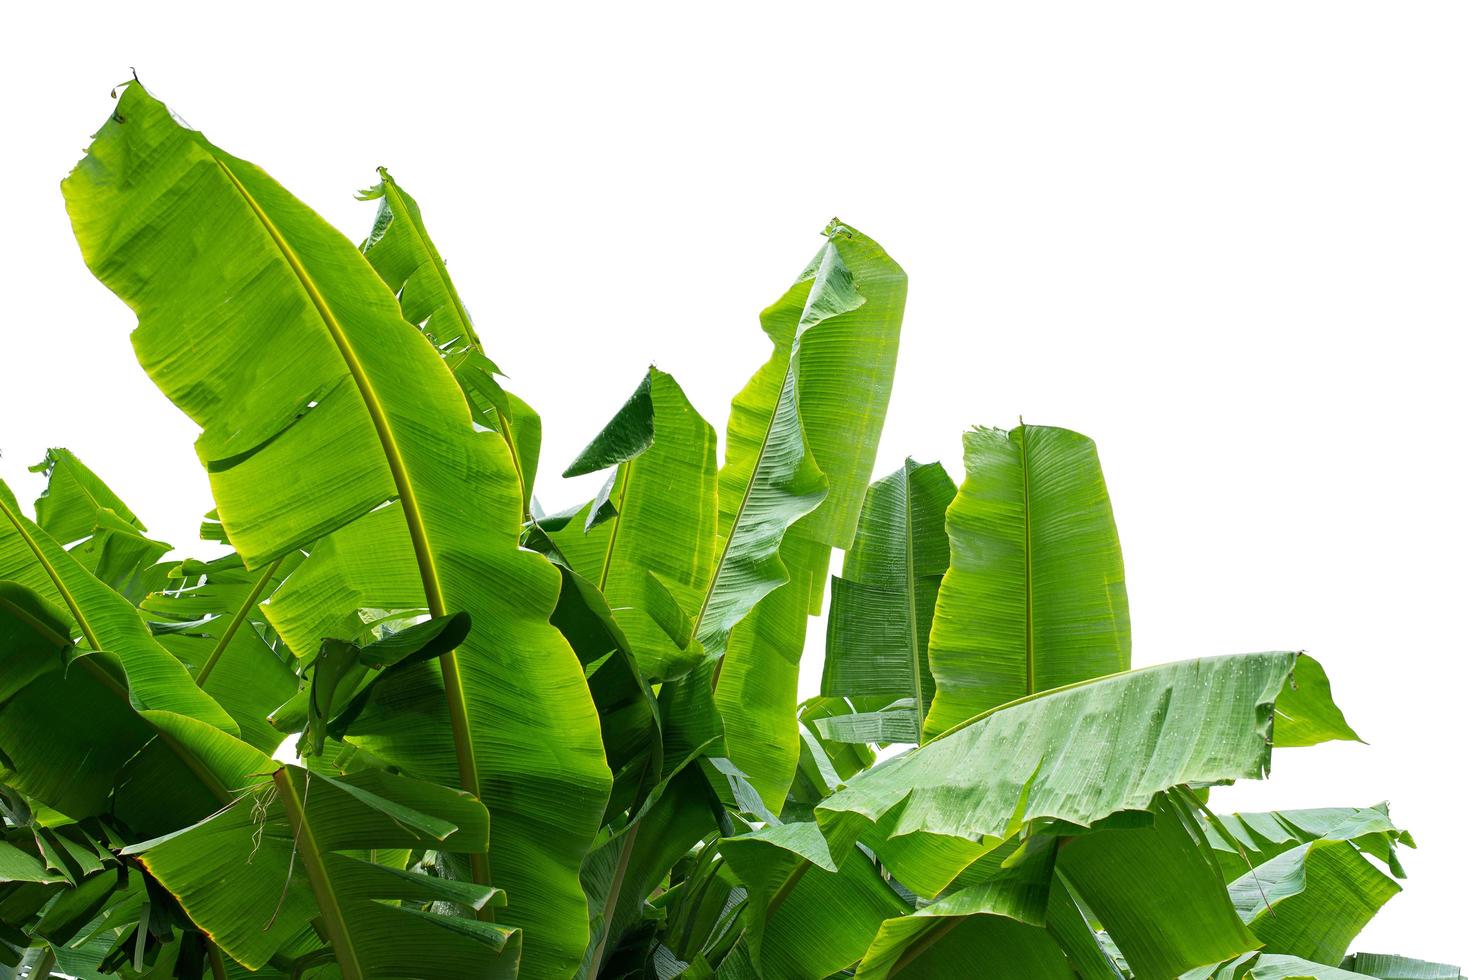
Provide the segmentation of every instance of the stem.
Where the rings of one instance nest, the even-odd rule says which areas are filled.
[[[216,944],[206,936],[204,942],[212,975],[215,980],[228,980],[228,971],[221,952]]]
[[[623,836],[622,846],[614,876],[610,885],[604,907],[603,915],[605,926],[600,940],[592,956],[586,976],[589,980],[596,977],[612,932],[618,899],[640,824],[635,823]]]
[[[284,810],[295,831],[295,845],[316,896],[323,928],[331,943],[344,980],[366,980],[366,975],[359,961],[324,861],[324,855],[317,843],[311,827],[306,818],[306,799],[304,794],[298,794],[291,767],[281,767],[272,777]],[[309,792],[309,773],[305,790]]]

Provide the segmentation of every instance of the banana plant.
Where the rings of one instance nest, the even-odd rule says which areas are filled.
[[[1356,738],[1318,661],[1291,649],[1133,667],[1121,548],[1095,443],[1063,427],[973,428],[963,435],[964,479],[915,460],[871,483],[896,365],[908,277],[880,245],[842,220],[828,224],[815,257],[759,319],[772,351],[733,400],[723,446],[670,372],[657,368],[611,385],[631,397],[588,418],[588,442],[564,475],[607,474],[595,498],[552,515],[540,507],[540,416],[506,388],[492,348],[499,326],[474,322],[414,196],[380,167],[370,229],[356,246],[256,166],[217,147],[133,81],[62,188],[83,259],[138,316],[132,343],[147,374],[194,422],[215,505],[200,527],[209,557],[179,557],[148,536],[142,517],[74,454],[55,448],[36,469],[47,485],[31,510],[0,483],[0,976],[231,978],[922,978],[1460,978],[1458,967],[1350,949],[1361,929],[1401,888],[1400,846],[1416,846],[1383,805],[1218,815],[1209,788],[1268,775],[1274,751]],[[798,701],[799,663],[837,551],[819,696]]]

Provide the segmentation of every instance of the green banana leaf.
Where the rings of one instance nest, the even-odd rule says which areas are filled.
[[[852,546],[846,553],[841,577],[833,578],[821,694],[876,702],[881,706],[903,699],[901,708],[876,713],[874,739],[857,730],[855,722],[842,736],[826,725],[822,734],[860,742],[917,741],[934,695],[934,681],[928,665],[928,638],[940,582],[950,563],[943,517],[957,490],[940,463],[918,464],[909,458],[900,470],[871,484]]]
[[[482,804],[461,792],[373,769],[334,779],[289,765],[276,770],[271,783],[192,827],[124,849],[179,898],[181,905],[229,956],[256,970],[317,915],[344,978],[435,977],[514,977],[520,949],[519,932],[473,918],[472,913],[504,903],[505,894],[496,888],[427,874],[405,866],[364,860],[363,851],[426,848],[457,854],[476,854],[488,846],[489,818]],[[467,915],[436,910],[439,902],[468,911]]]
[[[105,811],[119,771],[154,734],[127,702],[125,686],[103,666],[102,654],[82,657],[74,670],[66,670],[72,646],[66,614],[27,588],[12,582],[0,582],[0,696],[0,762],[3,766],[3,781],[22,793],[78,820]],[[35,737],[40,730],[50,733],[44,738]]]
[[[939,590],[929,645],[929,664],[938,688],[925,727],[928,738],[978,713],[1031,694],[1128,669],[1130,665],[1130,626],[1120,547],[1094,443],[1083,435],[1060,428],[1022,425],[1012,430],[974,429],[964,434],[965,478],[946,517],[952,561]]]
[[[82,644],[92,651],[112,654],[125,672],[127,692],[134,707],[156,709],[190,715],[232,733],[238,733],[238,726],[222,707],[194,684],[185,667],[155,640],[135,607],[101,582],[40,527],[25,517],[9,488],[0,481],[0,579],[15,581],[71,615],[66,631],[68,637],[80,635]]]
[[[1262,777],[1268,770],[1272,748],[1356,737],[1329,697],[1329,686],[1319,665],[1301,653],[1259,653],[1181,661],[1087,681],[1031,697],[977,717],[926,744],[858,776],[815,809],[833,854],[844,855],[864,832],[896,810],[887,840],[969,841],[981,848],[1008,836],[1026,821],[1045,817],[1085,827],[1119,812],[1146,810],[1154,794],[1173,787]],[[954,875],[980,854],[959,850],[951,866],[929,872]]]
[[[146,537],[143,523],[100,478],[67,449],[53,448],[29,471],[47,474],[47,489],[35,502],[36,523],[56,540],[66,545],[71,554],[100,580],[136,604],[149,591],[156,574],[149,574],[155,564],[172,546]]]
[[[678,679],[699,662],[703,653],[691,640],[690,608],[695,610],[712,577],[717,545],[716,440],[712,427],[700,417],[672,376],[652,367],[632,397],[564,472],[567,477],[616,467],[604,496],[612,514],[591,528],[586,525],[595,515],[593,504],[576,513],[566,527],[549,535],[572,567],[602,591],[646,678],[655,683]]]
[[[1061,948],[1045,931],[1047,907],[1058,841],[1054,838],[1038,838],[1025,848],[1013,847],[984,880],[956,890],[910,914],[885,921],[862,957],[856,976],[862,980],[881,980],[898,972],[910,977],[933,976],[988,975],[994,968],[1003,977],[1067,980],[1074,975]]]
[[[255,569],[376,512],[394,515],[378,527],[390,536],[314,553],[304,564],[363,561],[363,548],[398,555],[409,549],[420,580],[415,604],[435,615],[466,611],[476,627],[463,648],[399,674],[354,725],[354,739],[378,758],[429,779],[457,784],[495,806],[494,882],[516,896],[503,918],[527,931],[522,969],[526,977],[565,975],[579,962],[588,934],[577,870],[596,830],[610,784],[595,709],[574,652],[549,622],[560,578],[545,560],[518,547],[523,491],[504,439],[474,429],[464,396],[433,345],[401,317],[396,299],[358,250],[259,169],[209,144],[134,82],[62,189],[88,266],[140,315],[133,341],[143,366],[168,396],[203,428],[196,450],[208,469],[221,523],[249,569]],[[476,878],[488,880],[490,861],[475,857]]]
[[[906,274],[874,240],[835,220],[827,229],[827,242],[792,288],[761,315],[762,326],[774,345],[773,355],[732,402],[724,465],[719,474],[720,531],[724,548],[696,634],[707,650],[724,655],[713,671],[714,701],[724,721],[727,752],[773,809],[782,805],[798,764],[800,739],[794,719],[800,662],[809,615],[820,610],[832,547],[849,548],[854,537],[890,394],[906,292]]]
[[[30,467],[30,471],[46,474],[48,487],[35,502],[36,522],[62,544],[70,544],[91,534],[96,524],[96,513],[101,510],[110,510],[124,522],[142,532],[148,530],[135,513],[89,468],[70,451],[63,448],[51,448],[40,462]]]
[[[749,892],[750,908],[746,916],[750,954],[762,978],[822,978],[858,961],[884,922],[913,911],[883,878],[869,859],[858,853],[839,865],[833,860],[815,823],[775,823],[761,829],[722,841],[721,853]]]
[[[512,463],[522,486],[522,510],[528,514],[539,452],[540,419],[524,402],[504,391],[495,379],[499,369],[484,356],[483,346],[442,258],[428,234],[417,202],[380,166],[379,183],[358,195],[360,199],[380,202],[373,228],[361,247],[362,253],[398,298],[403,318],[419,327],[445,357],[477,418],[502,434],[510,451]]]
[[[1338,963],[1345,955],[1351,942],[1388,900],[1401,891],[1401,886],[1371,863],[1351,842],[1342,840],[1319,840],[1295,847],[1238,877],[1228,888],[1235,906],[1269,953],[1291,955],[1323,963]]]

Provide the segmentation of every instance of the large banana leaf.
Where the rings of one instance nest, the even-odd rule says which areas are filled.
[[[938,595],[929,647],[929,662],[938,689],[925,725],[932,736],[978,713],[1033,693],[1128,669],[1130,662],[1130,629],[1120,547],[1094,442],[1066,429],[1022,425],[1012,430],[974,429],[964,434],[966,476],[946,517],[952,558]]]
[[[249,568],[262,566],[377,511],[383,538],[358,545],[412,556],[419,577],[417,602],[435,615],[467,611],[476,627],[463,649],[395,676],[353,729],[376,756],[428,778],[457,784],[487,800],[495,815],[494,880],[515,896],[503,919],[526,928],[525,976],[565,975],[578,963],[588,932],[576,869],[597,827],[609,785],[595,710],[574,652],[548,623],[560,578],[544,559],[518,549],[522,489],[504,439],[474,429],[462,392],[432,344],[401,317],[395,297],[355,248],[260,170],[185,128],[137,84],[132,84],[63,189],[83,253],[94,272],[137,311],[140,325],[132,337],[143,366],[169,397],[204,429],[196,448],[208,469],[221,523]],[[306,562],[355,561],[364,553],[339,549]],[[488,878],[486,861],[476,857],[477,877]]]
[[[489,820],[483,805],[466,795],[435,784],[370,770],[334,779],[291,766],[278,769],[271,784],[190,828],[124,849],[176,895],[193,920],[206,927],[219,947],[248,968],[257,969],[317,915],[344,978],[513,977],[519,952],[519,932],[430,907],[440,901],[472,912],[504,901],[499,889],[424,873],[397,862],[364,860],[367,851],[424,849],[460,854],[480,853],[488,844]]]
[[[761,315],[762,325],[775,347],[770,359],[732,401],[725,465],[719,473],[720,532],[725,545],[708,599],[698,621],[704,647],[725,656],[715,670],[715,703],[724,720],[728,754],[774,810],[779,808],[794,777],[800,742],[794,717],[799,666],[809,614],[820,610],[831,548],[851,546],[889,399],[906,292],[906,275],[876,242],[849,226],[832,221],[826,243],[793,287]]]
[[[878,708],[899,700],[911,703],[882,713],[882,735],[899,717],[912,729],[913,742],[922,731],[935,688],[928,662],[928,640],[939,584],[950,563],[943,517],[957,490],[940,463],[918,464],[909,458],[899,471],[871,484],[852,547],[846,553],[841,577],[833,578],[821,694],[876,702]],[[856,741],[899,741],[895,738],[860,738]]]
[[[1329,686],[1319,665],[1301,653],[1259,653],[1177,662],[1096,679],[1025,699],[982,716],[857,777],[815,809],[834,854],[844,854],[864,832],[895,811],[886,839],[983,842],[1006,837],[1025,821],[1048,817],[1085,827],[1118,812],[1146,810],[1154,794],[1175,786],[1262,777],[1268,771],[1272,748],[1356,737],[1329,697]],[[960,848],[954,862],[965,861]]]
[[[672,376],[652,367],[629,401],[564,472],[567,477],[617,467],[603,499],[611,514],[588,529],[597,509],[595,501],[551,537],[575,570],[599,586],[629,642],[644,675],[654,682],[678,678],[696,664],[701,652],[690,640],[687,609],[695,608],[708,587],[716,557],[718,513],[714,430],[695,411]]]

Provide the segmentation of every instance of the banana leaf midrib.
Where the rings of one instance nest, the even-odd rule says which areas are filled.
[[[623,465],[621,476],[622,485],[618,497],[615,516],[611,520],[611,528],[605,549],[597,587],[599,591],[605,592],[612,565],[612,561],[625,508],[625,504],[635,461],[635,457],[626,461]]]
[[[1026,679],[1025,684],[1026,695],[1036,694],[1034,643],[1033,636],[1034,609],[1033,556],[1031,534],[1031,499],[1028,449],[1024,435],[1023,422],[1016,430],[1019,451],[1022,480],[1022,515],[1024,534],[1025,650]]]
[[[384,452],[401,504],[424,588],[430,616],[439,617],[447,614],[441,583],[414,487],[408,475],[406,464],[383,405],[340,322],[299,257],[253,196],[211,146],[210,154],[271,239],[310,300],[339,351],[359,391]],[[439,657],[455,747],[461,788],[477,798],[480,792],[474,749],[469,734],[467,707],[455,651],[447,651]],[[484,862],[476,861],[476,873]]]
[[[903,465],[903,500],[906,589],[914,697],[917,714],[916,730],[920,739],[926,718],[922,687],[922,668],[917,619],[916,584],[913,547],[912,512],[911,459]]]
[[[265,568],[242,604],[219,637],[207,658],[195,676],[195,683],[202,688],[228,646],[242,625],[247,621],[249,613],[257,604],[266,587],[276,574],[285,558],[284,554],[272,562]]]

